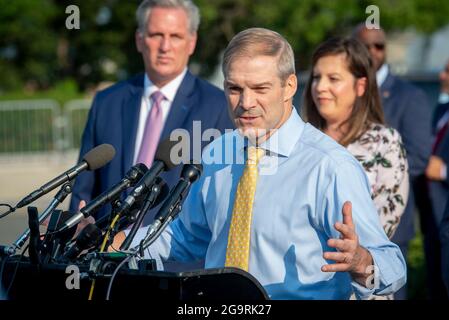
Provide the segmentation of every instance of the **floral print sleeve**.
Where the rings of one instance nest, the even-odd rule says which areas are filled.
[[[400,135],[396,130],[377,124],[372,124],[366,132],[356,141],[348,146],[348,150],[357,158],[364,168],[369,180],[371,186],[372,198],[377,209],[381,223],[388,237],[391,238],[396,230],[407,203],[409,188],[408,165],[404,147]]]

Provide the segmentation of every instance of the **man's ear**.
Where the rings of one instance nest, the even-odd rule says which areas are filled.
[[[297,90],[297,78],[295,74],[291,74],[286,80],[284,86],[284,93],[285,101],[292,99],[295,94]]]
[[[135,35],[135,42],[137,50],[140,54],[142,52],[143,44],[143,34],[138,30],[136,30]]]
[[[363,77],[356,80],[356,91],[357,97],[360,97],[364,95],[367,88],[367,78],[365,77]]]

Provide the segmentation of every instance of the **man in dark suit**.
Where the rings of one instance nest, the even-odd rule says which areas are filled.
[[[135,36],[136,47],[142,55],[146,72],[126,81],[120,82],[98,93],[94,99],[83,135],[80,156],[99,144],[106,143],[112,144],[116,150],[116,156],[108,165],[94,172],[86,172],[80,175],[75,182],[70,210],[75,211],[81,206],[120,181],[133,164],[140,162],[151,165],[158,142],[168,138],[173,130],[180,128],[186,130],[193,137],[195,126],[201,125],[197,140],[201,139],[201,133],[210,128],[219,129],[223,134],[226,128],[232,129],[233,125],[228,115],[224,93],[209,83],[191,74],[187,68],[189,57],[193,54],[196,44],[198,27],[200,18],[198,9],[190,0],[146,0],[141,3],[136,13],[138,25]],[[181,167],[162,175],[169,186],[173,187],[179,177]],[[110,206],[106,206],[97,214],[96,219],[110,212]],[[210,141],[194,141],[203,147]],[[149,215],[146,223],[153,218]]]
[[[421,191],[425,184],[425,178],[424,174],[431,151],[430,145],[431,137],[430,118],[431,110],[424,92],[411,84],[393,75],[386,61],[386,37],[383,29],[368,29],[363,25],[359,25],[353,33],[356,38],[366,45],[371,55],[376,72],[377,80],[381,96],[385,117],[387,124],[398,130],[401,135],[407,154],[409,167],[410,183],[411,183],[408,202],[400,223],[392,241],[399,245],[404,256],[407,257],[408,243],[415,236],[414,221],[415,204],[420,210],[421,214],[428,214],[429,211],[421,208],[427,207],[428,200],[418,198],[427,193]],[[406,288],[405,286],[395,294],[395,299],[406,299]]]
[[[448,281],[449,277],[449,207],[449,203],[448,199],[449,195],[449,177],[447,171],[447,166],[449,163],[449,60],[444,69],[440,74],[441,90],[438,106],[436,107],[432,121],[432,127],[435,137],[433,145],[432,154],[426,172],[427,177],[430,181],[429,185],[433,216],[437,226],[440,228],[440,246],[436,246],[435,249],[441,252],[442,265],[442,276],[446,284],[447,289],[449,289]],[[442,298],[447,299],[448,295],[447,294],[441,294]]]
[[[447,197],[449,193],[449,185],[447,182],[448,177],[447,172],[447,165],[449,162],[449,101],[449,60],[444,69],[440,74],[441,90],[438,104],[435,110],[432,122],[432,129],[435,136],[433,145],[432,154],[426,172],[427,177],[431,180],[430,187],[430,196],[431,197],[434,216],[438,226],[442,219],[443,213],[446,206]]]

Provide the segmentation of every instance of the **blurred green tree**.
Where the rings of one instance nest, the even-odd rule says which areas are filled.
[[[56,52],[57,34],[54,30],[50,29],[48,24],[56,14],[56,7],[51,0],[24,0],[16,1],[0,0],[0,92],[20,87],[25,84],[32,87],[45,87],[50,85],[57,79],[57,69],[55,63]]]
[[[0,0],[0,92],[21,88],[46,88],[65,78],[74,78],[82,90],[103,80],[113,81],[123,79],[143,69],[143,64],[134,44],[135,10],[141,0],[13,0]],[[197,0],[202,16],[198,45],[192,61],[199,66],[198,72],[203,75],[210,75],[217,65],[222,51],[234,34],[246,28],[256,26],[270,28],[281,33],[293,44],[300,71],[306,69],[311,53],[318,43],[330,36],[348,34],[354,25],[366,20],[369,15],[365,11],[368,5],[378,5],[380,12],[380,24],[388,31],[413,27],[419,31],[429,33],[449,23],[449,1],[444,0],[271,0]],[[77,5],[80,10],[80,30],[65,28],[66,15],[65,10],[68,5]]]

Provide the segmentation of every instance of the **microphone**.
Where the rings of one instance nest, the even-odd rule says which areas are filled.
[[[149,226],[146,237],[144,243],[152,236],[167,219],[174,219],[181,210],[182,203],[183,203],[189,191],[191,184],[198,180],[200,178],[202,171],[202,164],[185,164],[182,170],[180,179],[176,186],[172,190],[169,195],[167,199],[156,214],[154,222]]]
[[[70,261],[76,258],[83,251],[87,249],[99,245],[102,235],[101,229],[94,224],[88,224],[80,233],[76,239],[74,244],[64,253],[63,258],[70,260]]]
[[[112,201],[124,190],[135,184],[148,171],[147,167],[143,164],[139,163],[134,166],[126,173],[124,178],[119,182],[101,194],[84,207],[77,213],[65,222],[60,231],[73,227],[81,221],[83,217],[87,217],[90,216],[98,210],[105,204]]]
[[[148,194],[144,201],[139,201],[138,209],[133,210],[133,206],[127,216],[128,223],[134,223],[128,235],[120,247],[120,250],[127,250],[131,244],[137,232],[141,225],[146,214],[148,209],[156,207],[166,199],[169,193],[169,187],[161,177],[157,177],[154,184]],[[135,207],[137,203],[136,201]]]
[[[102,167],[106,164],[111,161],[115,154],[115,150],[113,146],[109,144],[103,144],[94,148],[85,154],[81,162],[52,180],[31,193],[20,201],[16,206],[17,209],[27,205],[61,185],[73,179],[80,173],[85,170],[92,171]]]
[[[49,215],[53,213],[57,206],[64,201],[67,196],[72,192],[72,180],[63,184],[61,188],[55,196],[48,207],[39,215],[39,224],[41,224]],[[28,229],[12,244],[16,249],[20,249],[25,243],[29,236],[30,230]]]
[[[122,230],[126,228],[130,225],[134,223],[133,226],[137,224],[141,224],[139,221],[140,217],[143,217],[146,212],[143,212],[143,208],[148,201],[150,197],[157,198],[150,204],[150,209],[158,206],[165,200],[168,195],[170,190],[168,186],[162,178],[157,177],[154,184],[151,189],[140,198],[136,200],[136,201],[126,214],[119,219],[117,225],[119,226],[119,230]],[[95,221],[96,226],[103,230],[109,227],[109,216],[102,216],[101,218]]]
[[[42,258],[43,263],[48,263],[55,260],[61,253],[62,250],[66,245],[73,237],[76,231],[75,227],[68,229],[66,229],[62,232],[54,232],[57,230],[72,216],[72,212],[66,211],[56,210],[52,212],[44,238],[41,244],[41,249],[40,251]]]
[[[1,245],[0,248],[0,256],[10,256],[15,254],[16,252],[16,248],[11,246],[5,246]]]
[[[130,210],[134,203],[145,194],[152,186],[155,182],[156,178],[161,172],[170,170],[178,164],[172,162],[170,154],[172,147],[178,142],[167,139],[159,144],[158,149],[155,156],[155,159],[151,167],[145,174],[137,184],[131,193],[124,199],[122,206],[118,210],[117,214],[122,215]]]
[[[141,198],[143,199],[138,199],[130,209],[127,214],[128,220],[132,223],[136,221],[139,214],[146,202],[150,202],[151,206],[150,209],[156,207],[164,201],[167,197],[170,191],[169,187],[163,179],[159,177],[156,177],[155,182],[150,191]]]

